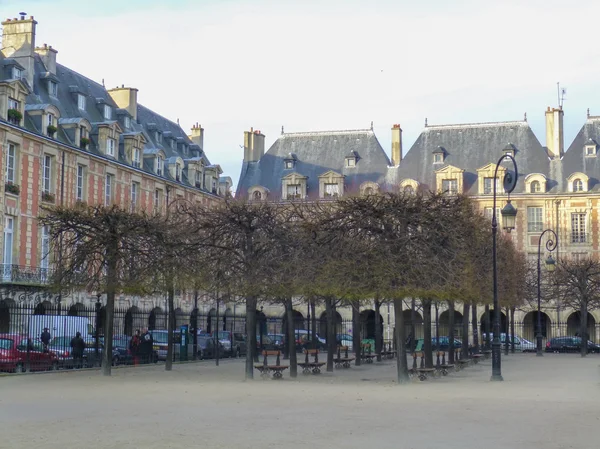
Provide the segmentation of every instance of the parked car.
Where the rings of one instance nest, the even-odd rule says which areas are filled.
[[[222,344],[224,348],[226,355],[231,357],[233,355],[232,334],[230,331],[218,331],[218,333],[217,337]],[[211,336],[215,337],[215,333],[214,330],[211,334]]]
[[[552,352],[565,353],[572,352],[581,352],[582,341],[581,337],[554,337],[549,340],[546,345],[545,352]],[[588,340],[587,346],[589,353],[600,353],[600,346]]]
[[[57,357],[60,368],[73,368],[74,364],[74,361],[72,353],[72,349],[70,343],[73,337],[62,336],[54,338],[48,346],[48,349],[54,353]]]
[[[535,352],[537,351],[537,347],[536,343],[529,341],[525,339],[521,338],[521,348],[522,352],[526,353],[527,352]]]
[[[117,335],[113,337],[113,353],[112,362],[113,366],[125,364],[134,364],[134,356],[131,352],[129,345],[132,338],[126,335]],[[149,361],[156,363],[158,360],[158,352],[154,349],[151,357]]]
[[[159,360],[166,361],[167,357],[168,343],[168,330],[152,330],[149,331],[153,338],[153,348]],[[176,329],[173,334],[173,342],[174,346],[173,354],[174,360],[179,360],[180,346],[182,337],[180,329]],[[187,346],[187,353],[188,360],[193,360],[193,336],[188,336],[189,340]]]
[[[512,342],[511,341],[511,335],[508,336],[509,349],[512,349],[512,343],[514,341],[515,352],[536,352],[536,343],[526,340],[519,336],[512,337]],[[503,348],[506,344],[507,338],[507,333],[500,333],[500,341]],[[484,344],[485,343],[487,334],[483,333],[481,336],[481,343]],[[490,333],[490,341],[493,341],[493,335],[494,334]]]
[[[213,337],[209,336],[202,336],[198,338],[197,342],[198,348],[198,359],[206,359],[215,358],[216,353],[215,348],[215,341]],[[217,341],[218,346],[219,350],[219,357],[224,359],[225,355],[225,349],[221,342]]]
[[[20,373],[26,370],[29,361],[29,371],[42,371],[51,369],[53,370],[58,369],[59,363],[57,356],[51,351],[44,351],[43,346],[39,343],[33,341],[24,335],[14,334],[0,334],[0,371],[4,371]]]
[[[268,334],[269,338],[271,338],[272,339],[276,349],[282,351],[283,351],[285,343],[285,336],[282,334]]]

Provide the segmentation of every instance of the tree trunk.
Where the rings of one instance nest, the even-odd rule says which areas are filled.
[[[416,331],[415,326],[416,310],[416,303],[415,298],[412,298],[411,303],[411,322],[410,329],[411,341],[410,339],[411,344],[410,351],[413,352],[415,351],[417,344]]]
[[[290,343],[289,350],[289,355],[290,377],[295,378],[297,377],[297,359],[295,335],[295,327],[288,325],[288,331],[287,338]],[[288,323],[292,323],[294,318],[293,311],[292,299],[290,298],[285,301],[286,316]]]
[[[472,320],[473,343],[474,353],[481,353],[479,342],[478,322],[477,315],[478,313],[476,304],[473,304],[471,308]]]
[[[285,360],[289,360],[290,348],[290,344],[288,336],[289,335],[289,331],[290,323],[287,322],[287,318],[286,317],[283,321],[282,329],[282,333],[284,336],[283,355],[283,359]]]
[[[449,347],[448,352],[448,356],[449,364],[455,364],[455,357],[454,337],[455,315],[455,306],[454,301],[447,300],[448,306],[449,320],[448,339]]]
[[[248,379],[253,379],[254,367],[253,365],[254,361],[254,356],[256,353],[256,311],[257,301],[256,297],[248,297],[246,301],[246,336],[247,334],[246,349],[245,378]]]
[[[511,321],[511,337],[512,335],[511,342],[511,353],[514,354],[515,352],[515,343],[514,339],[515,333],[515,307],[512,307],[510,311]]]
[[[326,313],[327,327],[327,333],[326,337],[327,345],[327,359],[326,372],[334,372],[334,355],[336,351],[335,324],[334,326],[335,321],[334,316],[335,312],[331,298],[327,297],[325,300]]]
[[[360,306],[358,302],[352,302],[352,317],[353,339],[353,351],[355,355],[355,366],[361,366],[361,343],[360,320],[360,315],[359,310]]]
[[[485,316],[484,320],[485,336],[485,345],[484,343],[485,350],[490,350],[491,348],[490,322],[490,311],[489,304],[485,304]]]
[[[375,347],[374,349],[377,356],[377,361],[380,362],[382,361],[381,355],[382,349],[382,341],[383,337],[382,332],[383,330],[381,326],[380,315],[381,302],[376,298],[374,302],[375,308]]]
[[[581,314],[580,321],[581,327],[580,332],[580,336],[582,340],[581,345],[581,357],[586,357],[588,348],[587,347],[588,336],[587,335],[587,323],[588,319],[587,314],[588,316],[587,307],[587,301],[582,300],[580,306],[580,316]]]
[[[433,368],[433,359],[432,340],[431,317],[431,311],[432,299],[423,299],[422,302],[423,309],[424,343],[425,362],[426,368]]]
[[[468,303],[464,303],[463,306],[462,332],[462,345],[461,349],[463,358],[467,358],[470,356],[469,351],[469,316],[470,306]]]
[[[407,357],[406,348],[406,343],[404,338],[405,330],[402,306],[402,299],[394,299],[395,329],[395,335],[397,351],[397,380],[398,384],[405,384],[409,382]]]
[[[510,315],[509,309],[508,306],[505,310],[506,316],[506,326],[504,330],[505,334],[505,355],[509,355],[509,345],[510,341],[514,338],[512,335],[509,335],[509,327],[510,321],[509,323]]]
[[[171,278],[168,282],[168,287],[167,291],[168,299],[168,340],[167,357],[165,365],[165,371],[171,371],[172,369],[174,347],[174,343],[175,319],[174,296],[174,290],[173,279]]]
[[[311,339],[313,343],[313,347],[314,349],[318,349],[318,344],[319,342],[317,338],[316,325],[317,320],[316,319],[316,308],[314,299],[313,298],[310,302],[311,318],[311,325],[312,327],[311,334],[312,332]]]
[[[105,312],[104,331],[104,346],[102,356],[102,374],[105,376],[111,376],[112,360],[112,343],[113,335],[114,309],[116,293],[117,279],[117,268],[118,240],[115,241],[108,245],[107,252],[107,296],[107,300]]]

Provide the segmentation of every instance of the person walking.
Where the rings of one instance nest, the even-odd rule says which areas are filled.
[[[48,352],[48,345],[50,344],[51,340],[51,333],[50,335],[49,330],[46,326],[40,336],[40,339],[43,345],[43,350],[44,352]]]
[[[138,328],[135,333],[131,339],[129,344],[129,348],[131,352],[133,359],[133,363],[136,367],[139,363],[140,352],[141,340],[140,331]]]
[[[72,352],[74,364],[74,368],[81,368],[83,365],[83,355],[86,347],[85,342],[81,336],[81,332],[77,332],[75,337],[71,340],[70,344]]]
[[[142,360],[142,363],[150,363],[153,349],[153,338],[148,329],[149,328],[144,328],[144,331],[141,337],[140,351]]]

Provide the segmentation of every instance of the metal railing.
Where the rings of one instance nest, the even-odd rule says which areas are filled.
[[[53,269],[46,267],[31,267],[12,264],[0,264],[0,282],[4,284],[36,285],[44,286],[48,284],[53,273]]]

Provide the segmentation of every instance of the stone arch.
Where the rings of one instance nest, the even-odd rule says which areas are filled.
[[[207,321],[206,332],[208,333],[212,333],[215,329],[216,314],[216,310],[215,308],[211,308],[207,316]],[[218,328],[218,324],[216,327]]]
[[[449,329],[450,321],[450,310],[444,310],[439,316],[438,321],[439,329],[439,333],[440,337],[449,335],[450,327]],[[454,337],[460,338],[461,334],[463,315],[459,311],[455,310],[454,313]]]
[[[160,307],[155,307],[150,313],[148,319],[148,329],[153,330],[166,329],[166,319],[165,315]]]
[[[500,314],[500,321],[501,333],[506,332],[507,318],[505,314],[501,309]],[[485,332],[485,311],[481,316],[479,321],[480,325],[480,330],[482,336]],[[491,308],[489,312],[490,328],[488,332],[493,333],[494,312]]]
[[[375,339],[376,329],[376,313],[373,309],[363,310],[360,314],[360,323],[361,339]],[[379,325],[381,329],[381,334],[383,337],[383,318],[379,313]]]
[[[537,327],[538,311],[531,311],[524,316],[523,321],[523,325],[522,336],[523,338],[532,342],[536,342],[537,334]],[[540,315],[541,320],[542,340],[546,341],[547,339],[552,337],[551,332],[551,320],[548,314],[541,312]]]
[[[417,311],[415,311],[415,335],[412,337],[415,339],[423,338],[423,318],[421,314]],[[404,336],[405,342],[411,332],[412,322],[412,311],[409,309],[403,311],[404,322],[405,326],[405,334]]]
[[[547,181],[545,175],[538,173],[531,173],[525,177],[525,184],[527,193],[546,193],[546,185]]]
[[[81,312],[83,312],[85,308],[85,306],[81,303],[75,303],[70,306],[70,307],[67,313],[68,316],[79,316]]]
[[[327,339],[327,331],[328,327],[327,318],[327,312],[323,311],[320,316],[318,322],[318,333],[321,338]],[[335,311],[334,318],[334,326],[336,335],[342,333],[342,317],[339,312]]]
[[[400,186],[400,191],[408,194],[412,194],[416,193],[419,189],[419,182],[413,179],[405,179],[400,182],[399,188]]]
[[[568,184],[568,192],[588,192],[588,185],[589,177],[585,174],[581,172],[576,172],[572,174],[567,178]]]
[[[126,312],[124,318],[124,335],[132,336],[135,331],[144,327],[144,322],[143,315],[140,309],[136,306],[131,306]]]
[[[374,182],[370,181],[365,181],[360,185],[359,189],[360,193],[364,196],[376,194],[378,193],[380,188],[378,184]]]
[[[182,325],[189,324],[187,321],[186,316],[182,309],[179,307],[175,309],[175,329],[178,330]]]
[[[35,308],[33,314],[36,315],[44,315],[49,314],[50,311],[51,313],[52,306],[51,302],[46,300],[38,304]]]
[[[581,313],[578,311],[571,313],[567,319],[567,336],[581,336],[582,332],[581,327]],[[588,312],[587,319],[587,329],[586,331],[588,340],[595,341],[596,339],[595,331],[596,321],[593,315]]]

